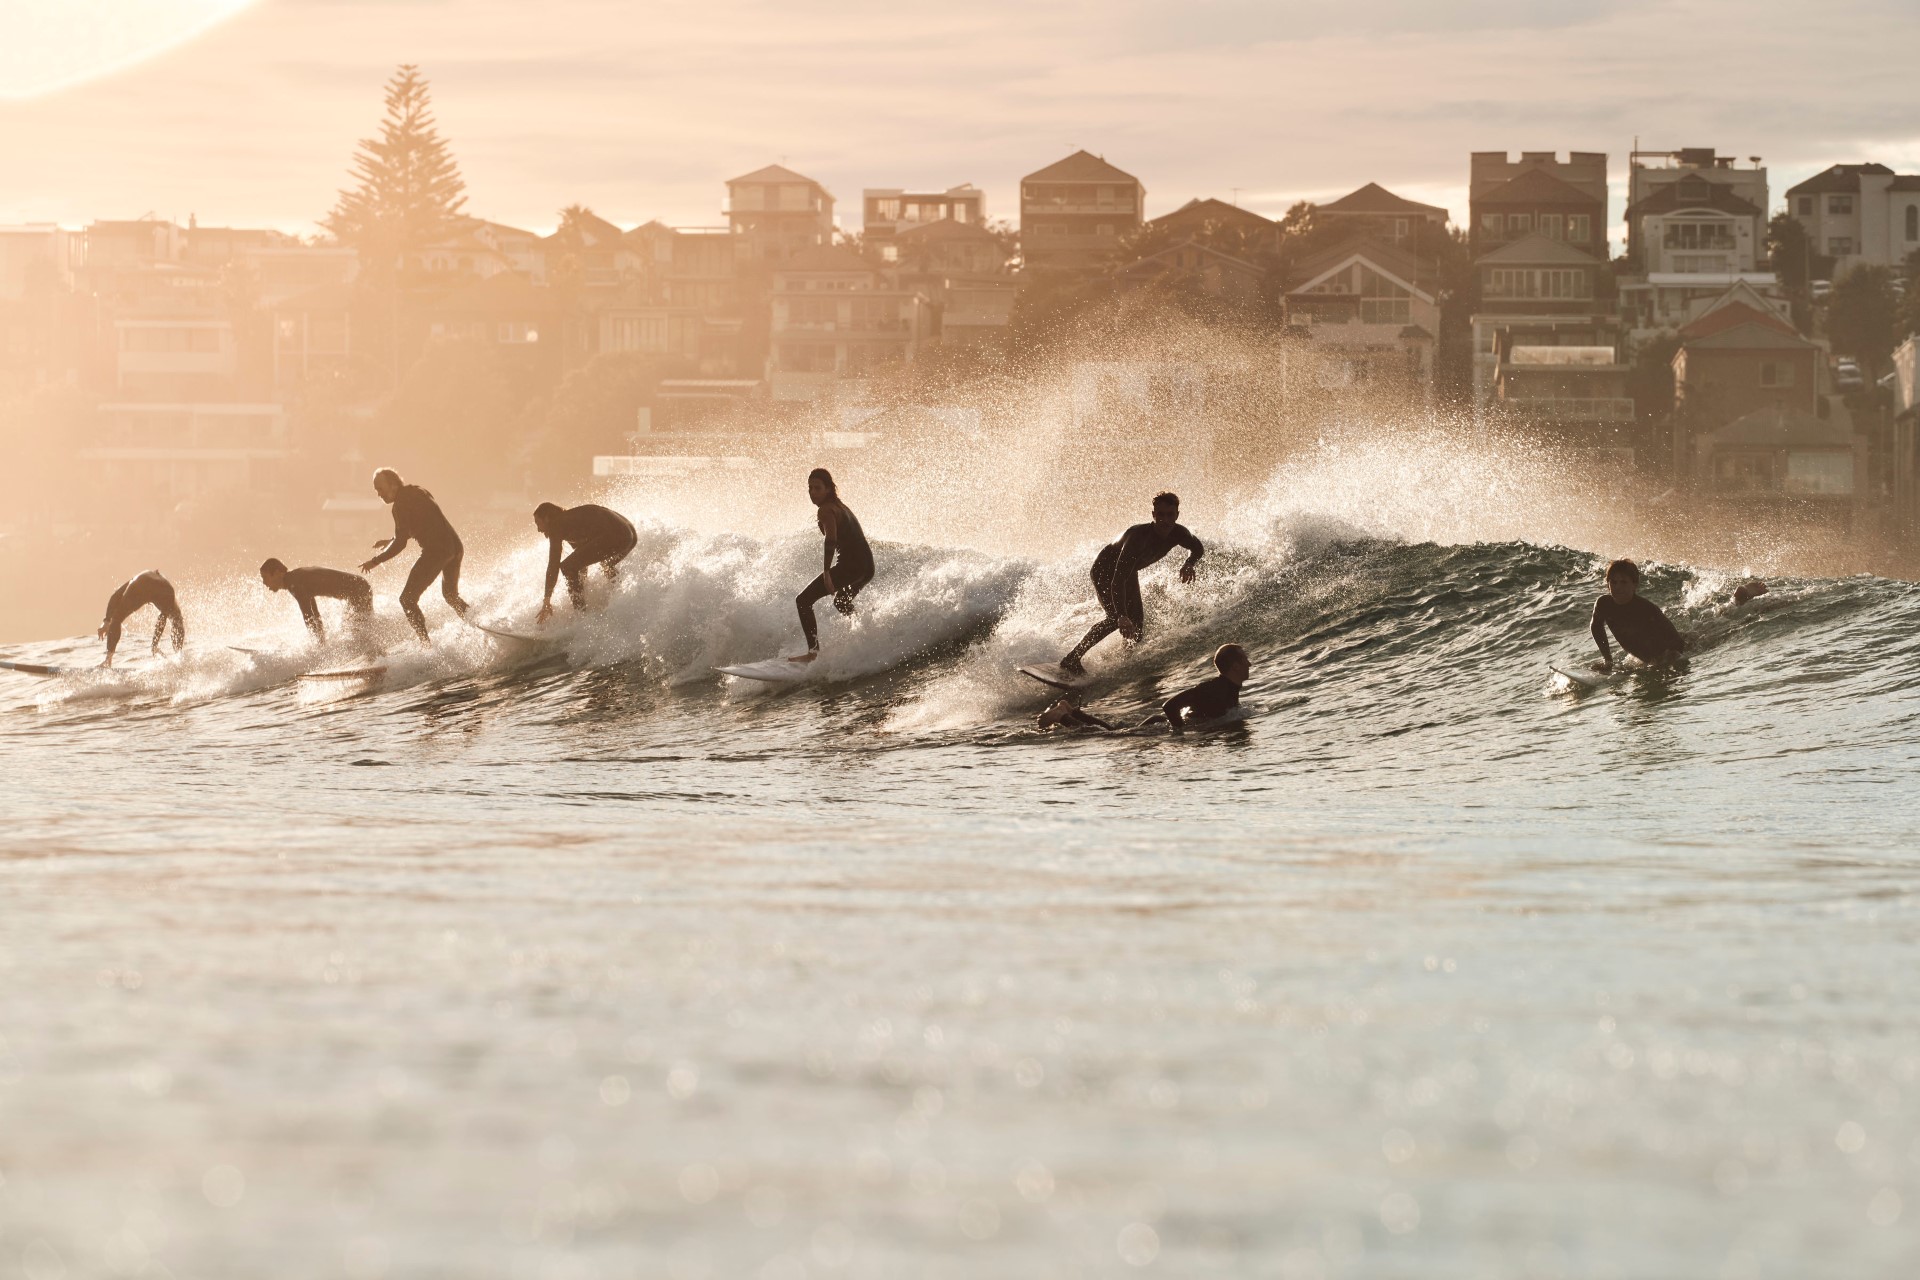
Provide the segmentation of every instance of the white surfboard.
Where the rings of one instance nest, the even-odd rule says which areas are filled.
[[[771,683],[799,683],[815,678],[815,663],[798,662],[782,657],[750,663],[713,668],[719,673],[733,677]]]
[[[1086,674],[1075,675],[1068,672],[1055,663],[1020,664],[1014,668],[1017,672],[1041,683],[1057,689],[1072,691],[1083,689],[1092,683],[1093,677]]]
[[[300,674],[299,679],[305,681],[337,681],[374,680],[385,676],[390,668],[383,665],[359,668],[310,672]]]
[[[55,665],[30,663],[10,660],[0,660],[0,669],[15,671],[20,673],[46,677],[55,677],[69,674],[79,669]]]
[[[543,643],[553,639],[550,635],[533,634],[512,630],[502,626],[490,625],[467,619],[468,624],[493,637],[527,643]]]
[[[1600,689],[1611,683],[1617,671],[1613,674],[1603,674],[1590,669],[1578,668],[1569,669],[1550,664],[1550,671],[1570,686],[1589,691]]]

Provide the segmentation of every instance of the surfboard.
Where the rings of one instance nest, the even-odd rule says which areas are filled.
[[[503,627],[493,626],[468,619],[468,624],[491,636],[527,643],[543,643],[549,641],[554,637],[546,635],[523,633]]]
[[[798,663],[782,656],[757,662],[713,668],[719,673],[733,677],[770,683],[799,683],[815,678],[814,663]]]
[[[25,674],[47,677],[63,676],[78,669],[54,665],[29,663],[10,660],[0,660],[0,669],[16,671]]]
[[[1614,676],[1593,671],[1589,669],[1569,669],[1549,664],[1550,671],[1571,686],[1588,691],[1597,690],[1611,683]]]
[[[299,674],[299,680],[324,681],[370,680],[387,675],[389,668],[385,666],[371,666],[362,668],[309,672]]]
[[[1014,668],[1017,672],[1041,683],[1057,689],[1072,691],[1083,689],[1092,683],[1093,677],[1085,674],[1076,676],[1067,672],[1056,663],[1021,664]]]

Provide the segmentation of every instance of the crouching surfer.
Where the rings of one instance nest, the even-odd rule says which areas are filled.
[[[1243,647],[1237,644],[1224,644],[1216,652],[1213,659],[1218,675],[1167,698],[1159,712],[1140,722],[1132,731],[1137,732],[1164,723],[1171,732],[1178,734],[1186,727],[1217,720],[1238,707],[1240,690],[1250,676],[1250,659]],[[1124,732],[1122,728],[1073,705],[1068,698],[1060,698],[1038,716],[1036,726],[1043,731],[1055,728],[1072,729],[1096,729],[1112,732]]]
[[[372,588],[365,578],[353,573],[322,567],[306,566],[289,569],[279,558],[269,558],[259,568],[262,584],[271,591],[288,591],[298,606],[303,620],[316,641],[325,643],[325,627],[317,603],[318,598],[335,598],[345,602],[348,610],[349,628],[356,641],[364,643],[369,635],[373,614]]]
[[[148,570],[137,575],[115,591],[107,602],[102,623],[95,634],[106,639],[106,653],[103,665],[110,668],[122,633],[123,623],[134,613],[148,605],[154,606],[158,614],[152,640],[152,652],[158,654],[163,635],[170,624],[176,653],[184,646],[184,620],[172,585],[158,570]]]
[[[599,564],[611,580],[618,566],[637,545],[637,533],[633,525],[620,513],[593,503],[564,509],[551,502],[542,502],[532,514],[538,531],[550,541],[550,553],[545,577],[543,603],[536,621],[543,625],[553,614],[552,596],[558,580],[564,575],[570,600],[577,612],[586,608],[584,576],[589,567]],[[575,550],[563,559],[563,543],[570,543]]]
[[[825,468],[815,468],[808,476],[809,497],[818,509],[817,525],[824,538],[823,570],[796,598],[796,605],[807,646],[807,653],[789,658],[794,663],[812,662],[819,656],[819,641],[814,608],[817,601],[830,595],[838,612],[851,618],[855,611],[855,598],[875,574],[872,553],[859,522],[838,495],[834,479]]]
[[[1687,641],[1658,607],[1639,593],[1640,571],[1632,560],[1620,559],[1610,562],[1605,575],[1607,592],[1598,597],[1592,614],[1591,633],[1602,657],[1592,668],[1603,674],[1612,672],[1613,661],[1608,631],[1624,651],[1651,667],[1666,668],[1686,652]]]

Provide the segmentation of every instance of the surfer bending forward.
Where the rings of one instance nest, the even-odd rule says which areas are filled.
[[[1129,527],[1118,541],[1101,549],[1091,569],[1092,583],[1106,616],[1091,628],[1077,646],[1058,663],[1069,675],[1084,675],[1083,656],[1117,629],[1126,641],[1137,642],[1143,631],[1144,609],[1138,578],[1139,571],[1163,559],[1177,544],[1190,552],[1179,572],[1180,582],[1191,583],[1205,550],[1199,540],[1179,522],[1179,498],[1171,492],[1162,492],[1153,499],[1153,521]]]
[[[808,495],[818,509],[818,526],[824,538],[824,559],[822,572],[795,599],[808,651],[789,660],[795,662],[812,662],[819,654],[819,642],[814,607],[818,600],[831,595],[836,609],[845,616],[853,616],[855,597],[875,574],[871,551],[858,519],[839,498],[835,481],[828,470],[818,467],[808,474]]]
[[[158,616],[152,640],[152,652],[158,654],[162,637],[170,623],[172,628],[173,646],[176,652],[184,646],[184,621],[172,584],[156,570],[148,570],[137,575],[115,591],[107,602],[102,623],[96,634],[106,639],[106,654],[103,666],[110,667],[122,633],[122,625],[131,615],[147,605],[155,606]]]
[[[358,567],[363,574],[400,554],[409,540],[419,543],[421,554],[410,572],[399,598],[400,607],[423,644],[431,641],[419,603],[420,596],[439,577],[443,596],[456,613],[465,616],[469,606],[459,595],[459,576],[464,553],[463,544],[431,494],[419,486],[405,483],[394,469],[382,468],[373,473],[373,489],[393,510],[394,533],[392,538],[374,543],[383,550]]]
[[[1218,719],[1239,705],[1239,692],[1250,676],[1250,659],[1243,647],[1237,644],[1224,644],[1214,654],[1214,663],[1219,674],[1166,700],[1158,713],[1145,719],[1135,728],[1136,732],[1165,721],[1171,732],[1180,733],[1187,724],[1198,724]],[[1035,725],[1043,731],[1054,728],[1094,728],[1110,731],[1121,731],[1119,727],[1074,706],[1068,698],[1061,698],[1040,714]]]
[[[539,532],[550,540],[550,553],[545,577],[543,603],[536,622],[543,624],[553,615],[552,597],[558,578],[564,574],[570,599],[576,611],[585,610],[584,574],[594,564],[603,566],[610,580],[619,564],[637,546],[637,532],[627,518],[604,506],[589,504],[564,509],[549,501],[537,506],[532,516]],[[563,543],[571,543],[575,551],[562,559]]]
[[[1641,574],[1632,560],[1618,559],[1608,565],[1605,576],[1608,591],[1597,599],[1592,616],[1591,633],[1603,657],[1592,668],[1604,674],[1612,670],[1612,656],[1607,634],[1609,628],[1623,650],[1650,666],[1663,667],[1680,657],[1686,649],[1686,640],[1659,608],[1637,593]]]
[[[373,613],[372,589],[366,579],[356,574],[330,568],[307,566],[290,569],[278,558],[269,558],[260,567],[261,582],[271,591],[287,591],[296,601],[304,621],[316,641],[324,642],[326,638],[324,624],[316,602],[319,597],[341,599],[348,605],[351,629],[358,638],[364,639],[370,627]]]

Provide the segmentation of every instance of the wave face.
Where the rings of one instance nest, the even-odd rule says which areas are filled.
[[[50,680],[0,673],[0,1130],[9,1136],[0,1229],[38,1274],[274,1274],[287,1257],[338,1259],[341,1274],[978,1275],[1388,1276],[1900,1274],[1909,1261],[1920,1116],[1911,1041],[1920,940],[1911,887],[1920,839],[1920,592],[1902,581],[1809,575],[1775,547],[1720,569],[1687,563],[1627,511],[1526,460],[1475,454],[1435,467],[1416,448],[1332,446],[1217,505],[1190,491],[1185,519],[1210,545],[1200,580],[1179,585],[1171,558],[1145,575],[1146,638],[1095,650],[1090,705],[1124,721],[1206,674],[1220,642],[1251,651],[1248,720],[1184,738],[1039,735],[1031,718],[1053,696],[1012,669],[1062,654],[1096,617],[1086,570],[1125,514],[1068,512],[1043,556],[898,539],[864,506],[879,571],[851,622],[823,607],[820,681],[786,689],[725,682],[710,668],[799,649],[792,597],[819,569],[817,535],[717,532],[697,518],[639,519],[641,546],[578,618],[563,604],[543,649],[493,641],[427,599],[435,646],[413,649],[379,579],[389,676],[375,687],[312,687],[297,674],[361,659],[305,644],[292,603],[242,579],[184,584],[188,651],[150,660],[136,624],[123,670]],[[1587,622],[1606,557],[1643,556],[1646,593],[1698,640],[1686,667],[1579,695],[1554,688],[1547,666],[1590,658]],[[467,593],[483,618],[526,625],[538,604],[544,547],[471,557]],[[92,639],[44,642],[9,657],[95,662]],[[1732,586],[1758,571],[1772,593],[1734,610]]]

